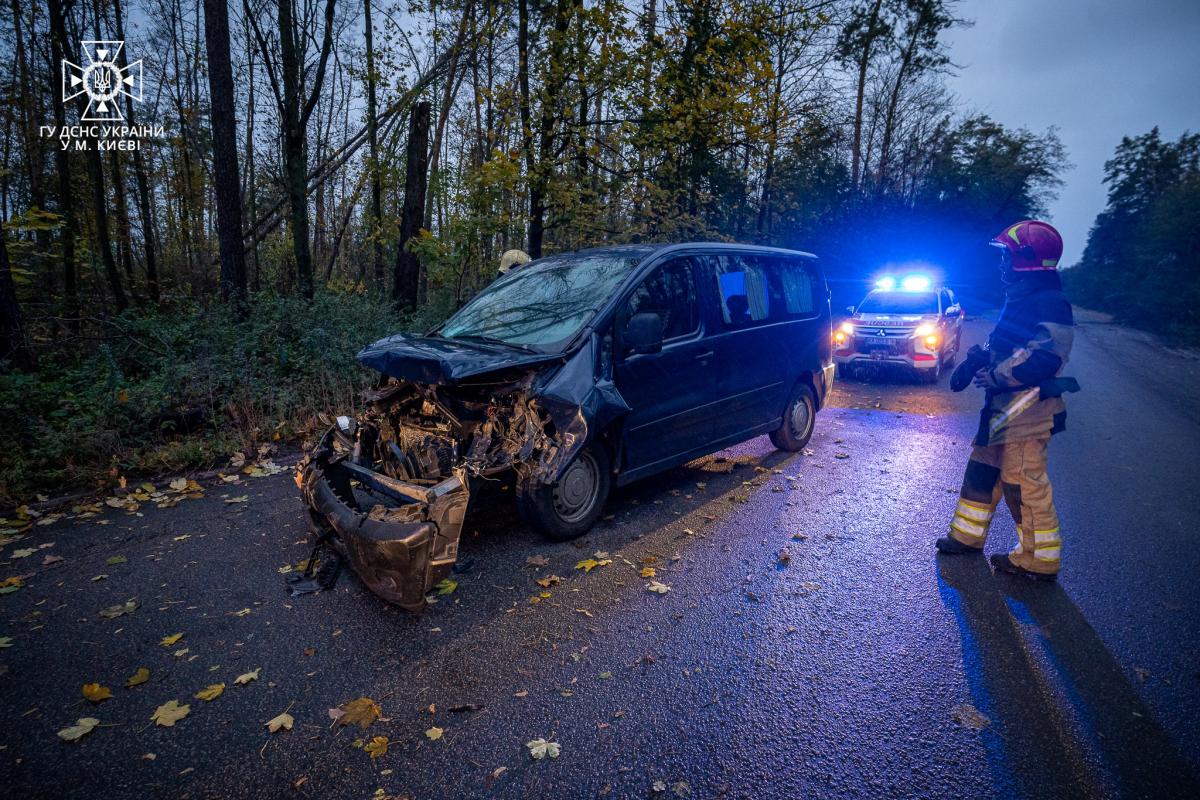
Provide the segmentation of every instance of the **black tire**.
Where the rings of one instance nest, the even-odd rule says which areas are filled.
[[[816,400],[811,388],[806,384],[800,384],[793,393],[784,412],[782,427],[770,433],[770,440],[776,448],[788,452],[798,452],[808,444],[815,426],[816,410]]]
[[[516,495],[518,511],[527,524],[552,541],[567,541],[585,534],[600,516],[611,488],[612,480],[609,457],[603,446],[592,444],[582,449],[567,468],[559,482],[549,485],[524,478],[518,486]]]

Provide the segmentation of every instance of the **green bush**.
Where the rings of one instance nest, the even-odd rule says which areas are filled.
[[[12,410],[0,433],[0,504],[23,502],[35,495],[101,487],[124,473],[161,473],[216,464],[233,451],[269,441],[293,441],[314,430],[318,415],[353,408],[377,375],[359,366],[354,356],[366,344],[398,330],[425,329],[440,314],[430,311],[410,317],[399,316],[383,298],[355,293],[321,293],[311,304],[295,298],[270,296],[253,299],[247,321],[237,322],[226,308],[186,302],[163,311],[132,310],[120,316],[86,323],[81,331],[60,337],[39,349],[40,365],[36,373],[0,373],[0,406]]]

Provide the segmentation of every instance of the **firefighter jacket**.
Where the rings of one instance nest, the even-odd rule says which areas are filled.
[[[997,325],[989,337],[991,358],[989,369],[999,387],[987,390],[975,444],[982,446],[1048,437],[1065,429],[1066,413],[1063,392],[1078,391],[1078,383],[1062,376],[1073,342],[1073,314],[1056,273],[1026,276],[1009,287]]]

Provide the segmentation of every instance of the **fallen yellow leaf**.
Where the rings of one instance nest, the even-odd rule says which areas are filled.
[[[387,753],[389,741],[388,737],[384,736],[376,736],[369,742],[365,744],[363,748],[369,755],[371,759],[379,758]]]
[[[654,567],[647,566],[642,568],[639,574],[643,578],[652,578],[656,577],[656,571]]]
[[[271,733],[275,733],[281,729],[288,730],[293,729],[294,719],[290,714],[284,712],[265,723]]]
[[[111,690],[107,687],[102,686],[98,683],[83,684],[82,691],[83,695],[87,700],[97,704],[107,699],[111,699],[112,695]]]
[[[187,716],[190,711],[190,706],[186,704],[181,705],[175,700],[171,700],[159,706],[151,717],[152,721],[156,722],[159,726],[170,727],[180,720]]]
[[[128,689],[146,682],[149,678],[151,672],[145,667],[139,667],[133,675],[127,679],[126,684],[125,684]]]
[[[340,707],[345,712],[339,719],[340,724],[345,725],[356,724],[365,729],[381,715],[381,709],[372,699],[362,697],[344,704]]]
[[[183,632],[170,635],[161,638],[160,645],[166,647],[172,646],[176,643],[184,636]]]
[[[96,727],[100,724],[99,720],[95,718],[85,717],[78,720],[76,725],[58,731],[57,735],[65,741],[76,741],[92,731]]]
[[[225,687],[225,683],[212,684],[195,694],[195,698],[201,700],[210,702],[220,696],[223,692]]]
[[[261,667],[252,671],[240,675],[236,677],[234,683],[238,685],[245,685],[252,681],[258,680],[261,671]]]
[[[436,726],[425,731],[425,734],[430,740],[435,741],[441,739],[444,733],[444,729]]]

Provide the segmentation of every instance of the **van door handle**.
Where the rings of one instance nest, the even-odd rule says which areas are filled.
[[[714,353],[713,351],[708,351],[703,353],[702,353],[695,356],[695,360],[701,361],[709,359],[713,357]]]

